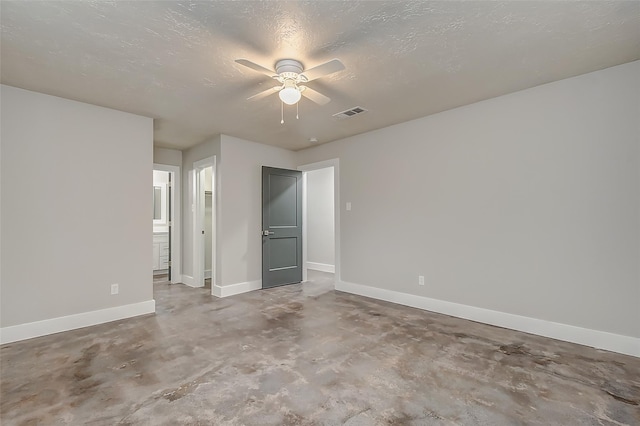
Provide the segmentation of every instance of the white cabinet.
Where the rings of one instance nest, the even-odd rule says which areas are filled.
[[[168,269],[169,255],[169,246],[168,233],[155,233],[153,237],[153,270],[164,270]]]
[[[153,245],[153,269],[154,271],[159,269],[159,260],[160,244],[154,242]]]

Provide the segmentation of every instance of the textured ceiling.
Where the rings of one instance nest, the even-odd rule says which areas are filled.
[[[266,2],[76,1],[46,2],[4,0],[0,3],[1,35],[0,80],[5,84],[121,110],[155,118],[155,145],[183,149],[220,133],[296,150],[310,146],[308,139],[314,137],[323,143],[556,80],[640,59],[640,3],[636,1],[359,1]],[[302,98],[299,121],[295,119],[295,107],[285,107],[285,125],[280,124],[280,104],[277,95],[247,102],[246,98],[273,85],[272,80],[234,62],[238,58],[246,58],[271,68],[281,58],[297,58],[308,68],[337,57],[347,69],[308,84],[333,99],[322,107]],[[340,122],[332,114],[360,105],[370,111]]]

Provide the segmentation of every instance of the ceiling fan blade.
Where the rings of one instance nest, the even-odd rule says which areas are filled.
[[[336,72],[345,69],[344,64],[338,59],[333,59],[325,63],[304,71],[301,75],[307,80],[305,81],[311,81],[316,79]]]
[[[236,59],[235,62],[242,65],[247,67],[253,70],[268,76],[272,78],[276,76],[276,73],[272,70],[270,70],[260,65],[246,59]]]
[[[281,89],[281,86],[275,86],[263,91],[258,93],[246,99],[249,100],[256,99],[260,99],[275,93]]]
[[[332,99],[306,86],[298,86],[302,89],[301,94],[312,101],[320,105],[324,105],[328,103]]]

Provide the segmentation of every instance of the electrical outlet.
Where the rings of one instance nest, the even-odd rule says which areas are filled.
[[[346,211],[351,211],[351,202],[346,202]]]
[[[115,283],[117,284],[111,284],[111,295],[115,295],[119,293],[119,284]]]
[[[424,276],[420,275],[418,278],[418,284],[424,286],[425,284]]]

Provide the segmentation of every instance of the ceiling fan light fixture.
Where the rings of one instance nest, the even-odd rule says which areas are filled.
[[[288,105],[293,105],[297,103],[301,98],[301,94],[299,89],[295,86],[288,86],[279,91],[279,96],[282,101],[283,102]]]
[[[275,67],[275,71],[246,59],[235,59],[237,63],[269,77],[277,81],[282,86],[276,86],[271,89],[267,89],[247,99],[259,99],[273,93],[278,92],[280,100],[288,105],[297,105],[303,95],[308,99],[319,105],[326,105],[330,100],[330,98],[308,87],[304,86],[305,83],[345,69],[344,64],[338,59],[334,59],[306,70],[304,68],[301,62],[293,59],[283,59],[276,62]]]

